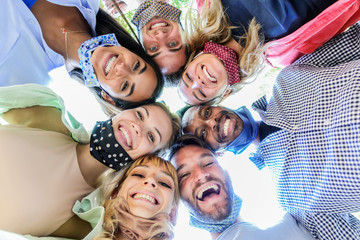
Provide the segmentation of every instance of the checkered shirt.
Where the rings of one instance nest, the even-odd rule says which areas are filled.
[[[315,238],[328,240],[339,239],[360,239],[360,221],[350,213],[360,211],[360,26],[359,22],[346,31],[335,37],[311,54],[306,55],[280,72],[273,89],[273,95],[268,104],[264,97],[253,104],[253,108],[258,112],[265,123],[280,128],[280,130],[267,136],[260,144],[257,151],[251,158],[258,168],[266,166],[272,171],[276,185],[279,202],[284,209],[300,221],[311,233]]]

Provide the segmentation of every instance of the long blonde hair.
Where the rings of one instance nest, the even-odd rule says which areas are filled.
[[[226,13],[220,0],[205,0],[204,7],[201,13],[192,9],[188,10],[185,17],[185,41],[188,45],[189,54],[188,65],[196,55],[203,50],[206,41],[210,41],[216,43],[224,45],[232,39],[231,29],[236,28],[236,26],[230,26],[228,16]],[[247,80],[252,77],[262,69],[264,61],[264,55],[265,49],[262,38],[260,37],[259,32],[261,25],[256,22],[253,18],[250,23],[247,31],[243,36],[239,36],[239,45],[242,46],[237,54],[238,54],[238,65],[241,72],[241,76],[242,80],[238,83],[230,85],[233,94],[238,91],[248,82]],[[216,99],[217,103],[222,100]]]
[[[112,194],[118,189],[120,189],[123,183],[130,173],[136,166],[143,165],[150,162],[154,164],[158,167],[163,168],[168,172],[174,181],[174,198],[173,205],[178,206],[180,197],[177,173],[174,167],[170,162],[163,159],[157,156],[153,155],[146,155],[146,156],[139,158],[130,164],[119,172],[110,169],[103,174],[100,178],[100,203],[104,205],[105,209],[105,213],[103,225],[103,232],[97,237],[93,239],[98,240],[112,240],[118,231],[119,227],[122,223],[113,218],[115,209],[111,207],[111,203],[116,200],[110,199]],[[176,222],[164,221],[166,222],[161,221],[154,224],[149,230],[151,234],[149,239],[158,239],[160,233],[166,233],[165,236],[173,236],[173,227]]]

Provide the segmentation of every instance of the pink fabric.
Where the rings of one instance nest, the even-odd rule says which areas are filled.
[[[315,18],[304,25],[292,34],[277,40],[269,42],[270,46],[267,50],[267,60],[269,64],[275,67],[283,67],[289,65],[305,54],[311,53],[326,42],[360,20],[360,8],[359,10],[360,0],[339,0],[325,10]]]
[[[228,75],[228,84],[231,85],[240,82],[241,79],[240,76],[238,64],[238,58],[236,52],[232,49],[224,45],[219,44],[207,41],[205,44],[204,48],[203,53],[210,53],[214,55],[222,61],[225,67],[226,71]]]

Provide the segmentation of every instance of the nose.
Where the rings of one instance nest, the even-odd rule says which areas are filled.
[[[149,177],[144,180],[144,185],[147,186],[154,188],[158,187],[157,186],[156,181],[151,177]]]
[[[118,76],[127,76],[130,72],[130,70],[124,63],[120,62],[121,63],[117,63],[115,66],[115,74]]]
[[[198,182],[206,182],[207,177],[208,178],[210,174],[203,170],[202,168],[198,168],[197,170],[197,174],[195,176],[195,181]]]
[[[205,81],[198,76],[193,83],[192,88],[201,88],[206,87],[205,82]]]
[[[133,129],[134,130],[136,135],[138,136],[141,135],[142,131],[142,129],[140,125],[141,124],[136,123],[132,123],[131,125]]]
[[[210,118],[206,120],[205,119],[205,123],[209,129],[214,130],[216,129],[217,121],[217,119],[215,118]]]

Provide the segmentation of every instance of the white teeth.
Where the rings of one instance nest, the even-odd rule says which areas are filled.
[[[149,201],[153,203],[154,205],[155,203],[155,199],[152,197],[146,194],[145,194],[139,193],[141,194],[136,194],[132,197],[135,199],[139,199],[141,198]]]
[[[131,144],[130,138],[128,134],[124,128],[120,127],[119,129],[122,133],[125,139],[128,146],[132,145]]]
[[[207,190],[212,188],[213,189],[217,192],[219,188],[216,184],[212,184],[214,185],[210,185],[200,190],[197,197],[199,198],[197,199],[202,199],[203,197],[203,193]]]
[[[225,123],[224,124],[223,131],[223,135],[226,137],[228,135],[228,131],[230,123],[230,119],[226,119]]]
[[[151,26],[151,29],[155,29],[159,27],[164,27],[168,25],[165,23],[155,23],[155,24]]]
[[[211,76],[210,75],[207,71],[207,69],[205,65],[203,68],[203,71],[206,76],[210,81],[215,82],[216,82],[216,78],[215,78]]]
[[[116,59],[116,56],[114,56],[110,58],[106,64],[105,71],[106,76],[109,72],[111,68],[111,67]]]

